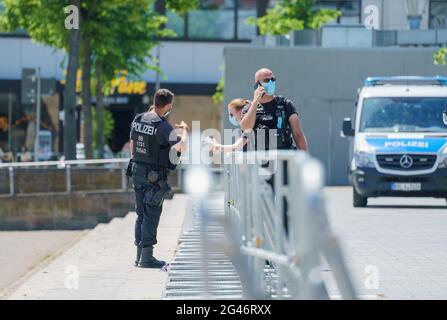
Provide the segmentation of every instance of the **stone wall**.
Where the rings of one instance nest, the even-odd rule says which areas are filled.
[[[14,185],[15,193],[19,194],[26,193],[59,192],[66,191],[66,169],[49,168],[47,169],[37,168],[14,168]],[[89,191],[102,190],[121,189],[121,169],[97,168],[71,168],[72,191]],[[0,194],[5,194],[9,193],[9,173],[7,169],[2,169],[0,172]]]
[[[14,184],[15,192],[14,196],[9,196],[9,173],[7,169],[0,170],[0,230],[25,230],[54,229],[64,230],[92,228],[98,223],[107,222],[114,217],[121,217],[134,210],[135,206],[132,183],[128,183],[126,191],[121,190],[121,170],[117,168],[72,168],[72,193],[66,193],[66,173],[64,169],[51,168],[47,169],[38,168],[14,169]],[[175,192],[179,192],[177,185],[178,170],[170,174],[169,181]]]
[[[0,230],[39,230],[46,229],[73,230],[89,228],[93,228],[96,224],[110,221],[113,217],[122,217],[135,208],[133,192],[130,190],[126,192],[120,191],[84,192],[41,194],[26,194],[14,196],[0,196]]]
[[[66,192],[66,173],[65,169],[50,168],[48,169],[34,168],[20,169],[14,168],[14,188],[16,194],[46,193],[57,192]],[[88,191],[111,190],[119,190],[122,188],[121,183],[121,170],[108,168],[72,168],[71,178],[72,180],[72,191]],[[9,194],[9,174],[8,169],[0,169],[0,195],[4,195]],[[169,176],[169,182],[174,189],[177,185],[177,172],[172,172]],[[127,187],[132,188],[131,182],[129,182]]]

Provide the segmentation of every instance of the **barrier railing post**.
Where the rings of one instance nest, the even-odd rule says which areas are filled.
[[[124,165],[125,164],[121,164],[120,166],[121,172],[121,185],[122,191],[126,191],[127,189],[126,171]]]
[[[322,192],[324,185],[324,172],[320,163],[302,152],[290,151],[281,151],[268,153],[249,152],[242,155],[247,163],[236,161],[225,167],[225,190],[229,214],[237,215],[235,222],[241,236],[235,236],[240,240],[239,254],[245,255],[244,264],[247,271],[242,273],[245,277],[245,285],[251,287],[249,298],[260,299],[266,298],[289,299],[329,299],[328,293],[322,278],[315,273],[320,272],[320,257],[324,256],[333,269],[336,282],[344,298],[351,299],[356,297],[354,288],[350,279],[348,270],[344,264],[340,247],[335,244],[335,236],[331,233],[323,203]],[[269,169],[260,164],[265,161],[269,162]],[[267,260],[272,262],[265,266]],[[332,248],[328,243],[334,244]]]
[[[183,191],[183,167],[180,167],[177,171],[177,187],[178,189]]]
[[[9,167],[9,186],[10,194],[12,197],[15,193],[14,187],[14,169],[13,167]]]
[[[67,193],[71,193],[72,191],[72,187],[71,170],[71,165],[67,164],[66,167],[66,189]]]
[[[7,170],[8,172],[4,177],[9,180],[6,182],[9,187],[9,193],[5,190],[6,194],[13,195],[19,194],[21,190],[16,190],[15,185],[15,170],[25,168],[35,168],[42,167],[44,168],[55,167],[65,171],[65,189],[67,193],[73,192],[73,186],[71,166],[83,167],[89,165],[113,165],[115,168],[117,164],[124,168],[130,159],[122,158],[117,158],[115,159],[99,159],[77,160],[67,160],[61,159],[56,161],[22,162],[0,163],[0,170]],[[125,178],[118,190],[122,190],[125,182]],[[127,182],[126,184],[126,191],[127,189]]]

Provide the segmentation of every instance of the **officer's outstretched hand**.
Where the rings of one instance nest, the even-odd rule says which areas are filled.
[[[189,131],[189,126],[183,121],[182,120],[180,124],[175,124],[175,127],[179,129],[183,129]]]

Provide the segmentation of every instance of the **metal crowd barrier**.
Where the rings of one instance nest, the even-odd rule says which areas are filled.
[[[0,163],[0,170],[4,169],[8,170],[9,190],[9,196],[15,196],[15,180],[14,178],[16,169],[33,168],[38,168],[36,167],[44,168],[55,167],[65,171],[66,192],[71,193],[73,189],[72,186],[72,167],[77,166],[82,167],[88,165],[99,165],[110,166],[113,168],[121,168],[121,190],[126,191],[128,188],[128,180],[126,176],[126,168],[130,158],[115,158],[113,159],[107,159],[75,160],[46,161],[36,162],[24,162]],[[183,179],[184,171],[186,171],[187,167],[180,164],[177,169],[177,189],[183,192]],[[213,168],[209,170],[216,175],[222,174],[222,168]]]
[[[292,151],[273,151],[269,152],[254,152],[226,154],[224,161],[224,177],[226,232],[231,245],[230,256],[239,274],[244,290],[245,299],[330,299],[323,277],[322,264],[326,263],[331,268],[339,293],[343,299],[356,299],[356,293],[343,259],[340,247],[335,236],[331,231],[325,210],[323,197],[324,171],[320,163],[303,152]]]
[[[15,195],[15,191],[14,174],[16,169],[43,167],[56,167],[66,172],[65,176],[66,184],[66,193],[72,193],[72,166],[99,165],[112,165],[121,168],[121,188],[123,191],[127,190],[127,182],[126,171],[125,169],[130,159],[118,158],[115,159],[86,160],[67,160],[53,161],[31,162],[0,163],[0,169],[7,169],[9,172],[9,195]]]

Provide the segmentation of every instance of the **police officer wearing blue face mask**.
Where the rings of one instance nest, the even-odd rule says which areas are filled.
[[[171,190],[166,180],[170,170],[174,170],[176,166],[176,161],[182,152],[186,151],[188,135],[188,127],[183,121],[175,127],[182,130],[182,137],[177,136],[177,132],[167,121],[165,117],[172,111],[174,94],[166,89],[159,89],[154,96],[154,104],[148,112],[137,115],[132,123],[130,136],[131,154],[130,174],[133,178],[136,204],[135,243],[137,247],[137,257],[134,265],[143,268],[161,268],[167,263],[157,260],[153,255],[153,248],[157,241],[157,231],[164,199],[170,196]]]
[[[276,138],[276,149],[294,149],[296,145],[300,150],[307,151],[308,147],[307,141],[301,127],[300,120],[292,101],[276,94],[276,78],[271,70],[264,68],[257,71],[255,75],[255,96],[253,100],[255,103],[243,109],[243,117],[240,122],[241,129],[245,131],[251,129],[255,131],[256,142],[255,143],[257,149],[268,149],[275,144],[268,141],[270,136],[269,131],[274,130]],[[256,132],[260,130],[265,130],[265,141],[257,141],[260,135]],[[261,98],[258,97],[261,92]]]

